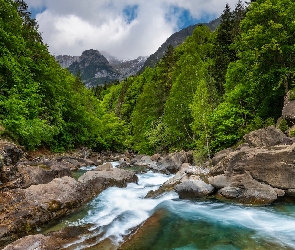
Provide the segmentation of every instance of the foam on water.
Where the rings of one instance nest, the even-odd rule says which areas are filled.
[[[90,209],[87,216],[80,221],[71,223],[73,225],[91,224],[93,225],[90,230],[99,232],[102,236],[100,240],[107,238],[111,238],[116,243],[123,241],[123,236],[129,234],[132,229],[139,225],[149,217],[152,213],[154,208],[159,204],[166,200],[170,200],[178,197],[175,192],[168,193],[157,199],[143,199],[149,191],[156,189],[167,180],[173,176],[149,172],[138,176],[138,184],[132,183],[128,184],[126,188],[119,188],[115,187],[109,188],[101,193],[99,196],[90,203]]]
[[[227,204],[219,202],[212,202],[208,201],[204,202],[195,202],[175,200],[176,201],[171,200],[162,205],[172,213],[176,214],[183,219],[196,220],[194,221],[201,220],[211,223],[217,223],[224,226],[230,225],[228,226],[255,231],[255,236],[268,239],[295,249],[295,217],[287,214],[277,212],[271,206],[267,207],[248,207],[240,205],[231,204]]]
[[[128,184],[127,188],[119,188],[115,187],[109,188],[104,191],[89,204],[89,209],[88,213],[84,218],[68,224],[76,225],[91,224],[90,230],[95,235],[99,235],[98,241],[108,238],[112,240],[116,246],[122,242],[125,236],[147,219],[158,209],[163,209],[172,215],[172,220],[179,218],[184,222],[184,231],[187,232],[189,226],[195,226],[195,228],[190,228],[191,232],[197,233],[203,230],[204,225],[211,227],[209,235],[217,234],[223,231],[238,232],[239,236],[238,240],[244,240],[242,235],[246,234],[250,237],[254,238],[254,243],[259,245],[261,240],[282,245],[282,249],[295,249],[295,209],[290,208],[287,212],[276,210],[273,206],[261,207],[249,207],[213,201],[195,201],[179,200],[177,194],[173,192],[167,193],[156,199],[144,199],[148,191],[157,189],[158,187],[172,176],[165,175],[157,173],[149,172],[147,173],[138,175],[139,180],[138,184],[132,183]],[[170,249],[197,249],[196,243],[190,243],[190,240],[185,239],[183,245]],[[226,245],[221,249],[238,249],[232,245]],[[229,234],[221,236],[214,236],[215,238],[222,237],[227,238]],[[171,238],[168,231],[169,242]],[[174,233],[179,236],[179,231]],[[222,241],[218,247],[222,247]],[[196,240],[195,236],[192,240]],[[211,241],[206,239],[207,242]]]

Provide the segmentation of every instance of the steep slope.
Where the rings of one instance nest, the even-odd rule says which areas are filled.
[[[156,63],[162,58],[166,51],[168,46],[171,45],[175,48],[184,42],[187,37],[192,35],[193,32],[196,27],[202,24],[194,24],[196,25],[192,25],[173,34],[162,44],[156,52],[148,57],[143,66],[140,70],[139,72],[143,72],[145,68],[150,67],[152,68],[155,67]],[[209,27],[211,31],[214,31],[218,26],[220,22],[220,18],[218,18],[208,23],[204,23],[203,25],[205,25]]]
[[[75,56],[63,55],[59,55],[55,57],[55,58],[63,68],[67,68],[74,62],[79,62],[80,58],[79,56]]]

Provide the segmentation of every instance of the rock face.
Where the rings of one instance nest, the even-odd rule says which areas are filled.
[[[22,150],[12,143],[4,141],[0,141],[0,184],[8,182],[11,178],[11,175],[13,175],[13,170],[11,169],[13,165],[17,163],[21,158],[23,154]]]

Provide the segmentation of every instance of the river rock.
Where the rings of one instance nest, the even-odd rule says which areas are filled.
[[[42,225],[52,220],[59,218],[72,212],[86,202],[90,197],[87,190],[84,185],[76,181],[72,178],[67,176],[62,178],[57,178],[46,184],[33,185],[26,189],[16,189],[1,193],[0,206],[1,215],[0,220],[0,245],[33,231]]]
[[[287,137],[281,130],[277,129],[273,126],[268,126],[270,127],[260,129],[249,133],[244,136],[245,141],[252,147],[269,147],[281,144],[281,143],[286,142],[283,144],[287,144],[288,139]]]
[[[55,178],[59,178],[65,176],[71,176],[71,172],[69,166],[60,162],[54,161],[44,163],[24,162],[20,162],[16,165],[6,166],[2,173],[2,179],[3,183],[0,187],[0,191],[17,188],[26,188],[32,185],[43,184],[48,183]]]
[[[188,163],[183,163],[179,170],[175,175],[160,186],[157,190],[153,190],[149,191],[145,198],[156,198],[160,196],[165,192],[173,191],[175,190],[175,186],[184,182],[190,182],[188,181],[194,182],[202,177],[207,176],[209,172],[209,169],[198,166],[193,166]],[[195,194],[192,194],[193,197],[195,197]]]
[[[230,185],[220,189],[217,194],[229,199],[234,199],[241,203],[252,204],[258,204],[260,205],[265,204],[269,204],[276,200],[279,196],[283,196],[285,194],[283,190],[278,189],[271,187],[271,186],[253,179],[249,172],[245,172],[245,173],[237,175],[232,176]]]
[[[115,186],[122,187],[126,187],[127,184],[131,182],[135,182],[139,181],[135,173],[131,171],[115,168],[111,168],[113,169],[98,171],[88,171],[77,180],[83,184],[92,185],[97,185],[97,183],[102,183],[104,187]]]
[[[26,236],[17,240],[10,244],[6,246],[3,250],[26,250],[30,249],[43,250],[53,250],[64,249],[67,244],[72,243],[78,240],[85,235],[87,235],[89,232],[87,227],[78,227],[70,226],[72,227],[67,227],[59,231],[49,233],[45,235],[39,234]]]
[[[94,170],[97,171],[103,171],[101,170],[107,171],[111,171],[113,169],[113,165],[109,162],[106,163],[101,165],[100,165]]]
[[[175,186],[175,190],[178,194],[180,199],[194,198],[198,198],[205,197],[213,193],[214,189],[215,188],[211,185],[206,183],[202,180],[199,178],[191,179],[193,178],[189,179],[191,180],[185,181]]]

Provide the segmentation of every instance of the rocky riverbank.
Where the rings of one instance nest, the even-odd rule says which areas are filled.
[[[124,187],[130,182],[137,182],[137,176],[132,172],[127,170],[110,168],[106,169],[107,164],[101,165],[101,163],[120,157],[124,160],[125,155],[118,155],[114,156],[110,153],[98,154],[89,151],[85,153],[86,149],[63,155],[53,155],[39,156],[33,159],[19,147],[12,143],[4,141],[0,141],[0,165],[1,169],[0,174],[0,209],[1,213],[0,222],[0,247],[22,236],[36,231],[36,229],[73,212],[108,187],[113,186]],[[97,166],[96,171],[91,171],[86,173],[76,180],[72,177],[72,172],[83,166],[90,166],[88,165]]]
[[[157,154],[152,156],[126,154],[116,154],[106,153],[102,154],[94,153],[85,149],[65,155],[49,155],[32,158],[24,154],[22,150],[14,144],[6,142],[1,142],[1,166],[0,207],[1,211],[0,224],[0,237],[2,246],[17,238],[35,232],[37,228],[73,212],[90,200],[106,188],[112,186],[125,187],[128,183],[137,181],[136,175],[127,169],[135,165],[144,170],[150,169],[157,172],[168,173],[175,173],[175,176],[167,181],[157,190],[149,192],[146,197],[159,197],[163,192],[176,191],[181,199],[191,199],[211,197],[219,199],[254,205],[261,205],[270,204],[282,197],[295,197],[295,139],[288,137],[274,126],[252,132],[244,137],[245,142],[236,148],[230,148],[218,153],[209,161],[199,166],[194,165],[192,152],[179,152],[167,155],[161,155]],[[40,235],[27,236],[9,245],[4,249],[23,249],[29,244],[33,244],[42,249],[60,249],[61,245],[75,240],[82,234],[87,233],[87,229],[75,228],[76,234],[70,234],[68,229],[45,235]],[[80,168],[82,166],[98,166],[87,172],[77,179],[71,178],[72,172]],[[117,168],[113,168],[110,161],[115,161],[119,164]]]
[[[146,197],[156,197],[169,190],[174,190],[178,193],[180,198],[197,198],[212,197],[229,200],[245,204],[258,205],[270,204],[275,201],[283,197],[289,197],[293,198],[295,195],[295,147],[294,138],[290,138],[274,127],[273,126],[254,131],[244,136],[245,143],[242,144],[235,149],[231,148],[222,151],[216,154],[213,159],[200,166],[196,166],[186,163],[182,164],[179,170],[174,177],[162,185],[158,190],[149,192]]]

